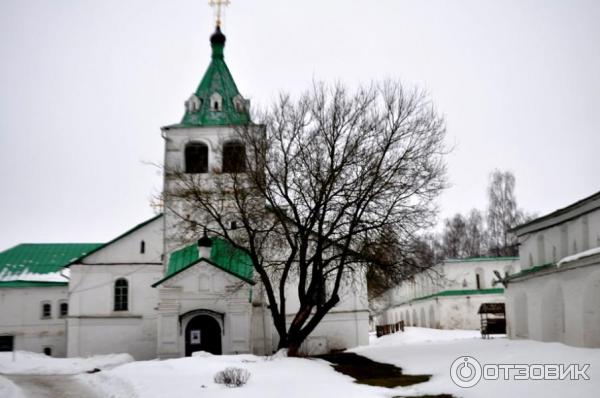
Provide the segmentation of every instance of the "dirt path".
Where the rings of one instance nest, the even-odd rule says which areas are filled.
[[[91,390],[87,386],[80,382],[73,375],[3,375],[19,387],[27,398],[101,398],[101,396]]]

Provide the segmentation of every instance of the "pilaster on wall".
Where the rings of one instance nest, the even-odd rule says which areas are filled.
[[[180,355],[178,344],[179,332],[178,315],[179,317],[180,306],[177,300],[168,298],[169,293],[178,289],[160,288],[159,294],[158,313],[157,322],[158,334],[157,356],[162,359],[179,357]]]

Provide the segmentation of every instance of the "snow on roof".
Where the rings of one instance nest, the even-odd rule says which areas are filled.
[[[600,247],[595,248],[584,251],[565,257],[558,262],[557,265],[559,267],[564,264],[572,262],[583,258],[588,257],[595,255],[600,254]]]
[[[100,246],[98,243],[67,243],[33,244],[21,244],[0,253],[0,287],[32,286],[36,283],[68,283],[68,270],[63,269],[67,264],[82,255]]]

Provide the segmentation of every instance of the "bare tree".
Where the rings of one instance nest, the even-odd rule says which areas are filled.
[[[444,250],[444,254],[445,258],[461,258],[465,256],[466,232],[466,220],[462,215],[457,213],[451,218],[445,220],[444,229],[442,235],[442,242]]]
[[[363,278],[368,268],[378,261],[369,257],[369,251],[361,252],[365,243],[392,230],[400,246],[408,244],[417,231],[430,226],[435,212],[434,200],[445,185],[444,144],[445,124],[425,95],[417,90],[407,91],[398,83],[390,81],[361,88],[352,93],[342,85],[328,86],[319,83],[296,100],[283,94],[271,108],[257,116],[262,126],[253,125],[238,129],[237,138],[245,149],[245,155],[238,157],[243,166],[234,168],[236,172],[221,172],[209,182],[175,170],[169,172],[169,178],[175,180],[178,187],[165,202],[177,212],[177,202],[185,202],[188,214],[178,213],[190,236],[206,228],[209,234],[221,237],[249,256],[262,285],[279,338],[279,348],[289,348],[290,355],[294,355],[302,343],[324,317],[340,300],[342,286],[355,278]],[[286,318],[290,290],[296,295],[299,306],[288,326]],[[233,220],[238,228],[231,228]]]
[[[464,255],[467,257],[478,257],[486,254],[487,249],[486,245],[487,235],[486,229],[484,223],[484,218],[480,210],[476,209],[472,209],[466,219],[464,250]]]
[[[430,236],[409,237],[408,241],[402,242],[398,236],[389,228],[385,228],[374,235],[374,240],[365,242],[361,253],[372,260],[366,274],[369,298],[375,298],[409,278],[420,272],[425,272],[435,265],[440,256],[436,254],[435,247],[430,240]]]
[[[508,231],[523,221],[523,212],[518,209],[514,192],[515,182],[515,177],[511,172],[507,171],[494,170],[491,174],[488,190],[489,205],[488,206],[487,219],[489,239],[489,250],[492,255],[501,256],[510,256],[517,255],[518,251],[514,238],[510,235]]]

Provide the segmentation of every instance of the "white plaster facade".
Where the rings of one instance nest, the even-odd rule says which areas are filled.
[[[198,315],[207,315],[211,317],[218,323],[221,334],[221,348],[223,354],[247,353],[254,352],[252,338],[260,330],[252,325],[253,310],[252,299],[252,286],[202,260],[200,262],[168,280],[157,288],[159,292],[158,321],[158,357],[165,358],[185,356],[186,331],[188,322]]]
[[[594,248],[600,248],[600,193],[591,196],[558,211],[532,221],[515,229],[520,244],[519,253],[523,267],[523,272],[512,276],[506,292],[508,333],[510,338],[525,338],[543,341],[556,341],[575,346],[600,347],[600,252]]]
[[[137,359],[150,359],[156,357],[156,311],[158,292],[150,286],[163,276],[162,250],[163,244],[163,226],[162,217],[158,216],[116,239],[71,265],[71,277],[69,285],[69,302],[70,312],[68,320],[68,356],[83,356],[123,352],[128,352]],[[120,277],[128,281],[128,306],[126,311],[114,311],[115,283]]]
[[[518,258],[508,257],[506,258],[484,258],[447,260],[417,275],[385,293],[380,299],[385,302],[383,308],[375,317],[374,321],[376,325],[394,324],[401,321],[410,326],[415,326],[446,329],[480,329],[479,307],[483,303],[495,303],[504,302],[504,295],[502,285],[494,285],[496,278],[494,271],[498,271],[502,275],[519,271]]]
[[[0,289],[0,335],[14,336],[14,349],[41,353],[50,348],[51,356],[66,356],[66,327],[67,317],[60,314],[60,304],[67,302],[67,286],[31,287],[5,288]],[[43,316],[42,309],[42,304],[51,304],[50,316]]]
[[[277,335],[259,282],[243,280],[203,260],[167,276],[170,256],[176,250],[185,248],[200,237],[181,227],[177,213],[197,219],[203,216],[192,212],[182,200],[173,199],[172,191],[177,188],[177,181],[167,171],[164,178],[164,213],[136,227],[70,264],[71,275],[67,292],[64,287],[53,300],[68,300],[69,312],[65,336],[65,324],[62,320],[62,353],[73,356],[128,352],[137,359],[166,358],[189,354],[189,340],[202,341],[209,329],[218,331],[219,352],[269,354],[277,347]],[[228,111],[238,121],[246,121],[238,114],[247,112],[249,104],[238,92],[228,70],[221,61],[225,38],[218,28],[211,38],[213,49],[213,63],[205,75],[214,80],[200,86],[213,90],[204,98],[198,98],[198,91],[186,103],[187,112],[204,112],[203,101],[210,100],[209,123],[190,116],[192,122],[162,128],[165,145],[164,169],[168,171],[185,171],[186,145],[197,143],[194,150],[204,151],[204,144],[208,150],[208,167],[204,170],[192,170],[187,175],[209,186],[219,178],[222,161],[222,146],[233,140],[235,131],[227,119],[220,118]],[[358,274],[341,288],[341,300],[308,338],[303,348],[308,353],[322,353],[332,349],[344,349],[368,343],[368,307],[365,275]],[[295,286],[289,285],[287,315],[290,322],[298,307],[293,298],[297,294]],[[23,300],[18,293],[5,300]],[[197,325],[206,320],[206,330]],[[37,295],[32,305],[39,306]],[[189,331],[188,325],[196,325]]]
[[[277,347],[278,337],[259,282],[254,286],[246,284],[233,294],[224,296],[224,291],[240,281],[206,264],[201,263],[184,272],[174,280],[170,280],[158,288],[160,292],[159,309],[159,357],[171,357],[183,355],[185,348],[185,314],[195,311],[209,310],[223,327],[222,349],[224,353],[251,352],[259,355],[272,353]],[[325,317],[305,342],[302,349],[312,354],[323,353],[333,349],[341,349],[368,344],[368,305],[366,285],[366,277],[362,276],[349,281],[341,288],[340,301]],[[234,139],[235,131],[230,127],[166,128],[162,132],[165,141],[165,170],[183,170],[185,166],[185,146],[191,143],[202,143],[208,146],[208,172],[195,177],[206,182],[208,187],[212,178],[217,178],[222,163],[221,150],[224,144]],[[183,202],[174,200],[167,194],[165,198],[165,250],[169,252],[199,238],[180,228],[180,217],[169,210],[174,208],[180,214],[192,214]],[[296,287],[290,284],[287,289],[287,319],[290,324],[298,308]],[[209,276],[217,288],[204,291],[197,285],[202,278],[194,275]],[[165,177],[165,192],[176,189],[177,182]],[[242,330],[234,325],[244,325]]]

